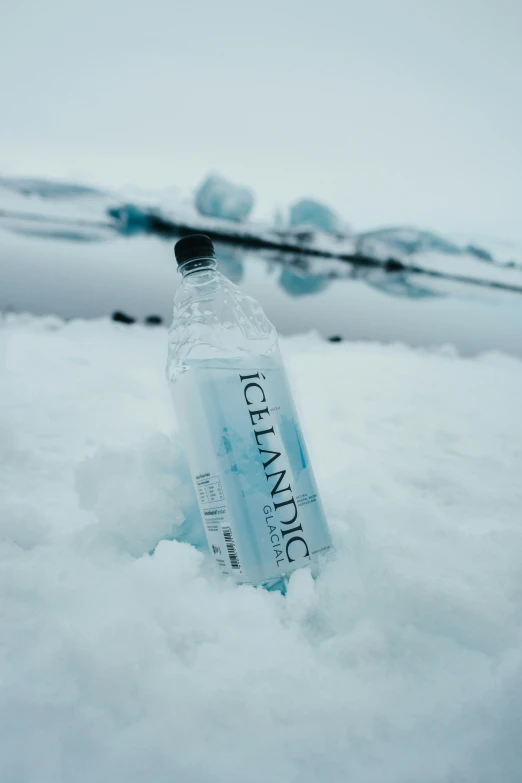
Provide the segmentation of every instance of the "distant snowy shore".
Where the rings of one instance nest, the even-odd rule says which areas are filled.
[[[193,203],[180,198],[178,192],[103,191],[77,184],[0,177],[0,222],[4,227],[30,232],[37,223],[46,225],[49,232],[60,229],[62,233],[82,229],[85,235],[90,226],[93,240],[108,232],[116,232],[129,236],[147,233],[170,237],[196,232],[205,232],[215,240],[246,248],[273,251],[289,258],[305,255],[324,260],[348,261],[353,264],[381,267],[390,272],[406,271],[522,292],[522,260],[516,248],[505,247],[498,241],[481,240],[475,243],[471,237],[465,243],[457,243],[432,232],[410,227],[389,227],[354,234],[342,229],[326,231],[313,225],[281,225],[212,217],[206,193],[205,214],[198,213]],[[300,212],[313,220],[313,207],[318,211],[318,223],[327,226],[325,215],[318,210],[326,208],[311,201],[302,201],[308,209]],[[239,215],[243,206],[241,198],[227,200],[226,192],[217,191],[224,203],[235,206]],[[221,213],[214,203],[215,214]]]
[[[522,362],[496,353],[463,360],[449,347],[428,351],[368,343],[326,343],[312,334],[281,341],[334,538],[336,553],[315,583],[305,571],[294,574],[287,597],[224,582],[202,549],[201,528],[164,376],[166,330],[102,322],[9,316],[0,321],[0,355],[6,357],[0,385],[0,556],[2,563],[0,676],[3,717],[0,738],[0,778],[6,781],[144,783],[247,781],[434,783],[519,783],[522,766],[519,727],[522,704],[522,634],[519,621],[522,549],[522,462]]]

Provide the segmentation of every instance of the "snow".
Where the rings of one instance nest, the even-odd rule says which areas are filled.
[[[428,351],[366,343],[326,344],[312,334],[282,342],[337,550],[315,583],[305,570],[293,575],[287,597],[222,581],[206,554],[187,542],[202,543],[192,492],[164,375],[166,331],[162,328],[9,316],[0,330],[0,352],[7,370],[1,384],[0,615],[2,619],[0,777],[7,783],[130,783],[184,781],[315,781],[385,783],[520,781],[522,766],[519,731],[522,702],[522,634],[520,623],[522,534],[521,361],[497,353],[463,360],[449,347]]]
[[[513,264],[520,267],[522,262],[522,243],[513,239],[509,239],[485,235],[459,233],[452,236],[451,239],[462,246],[473,246],[483,248],[493,257],[496,264],[505,265]]]
[[[195,206],[199,213],[204,216],[232,221],[238,221],[247,218],[252,210],[254,202],[254,198],[251,190],[247,188],[233,184],[220,175],[214,174],[208,176],[195,192]]]
[[[464,279],[487,285],[499,285],[513,288],[517,290],[522,289],[522,275],[520,265],[516,265],[512,268],[504,264],[482,260],[474,253],[458,249],[454,252],[450,243],[445,244],[445,240],[427,232],[418,232],[411,230],[410,235],[405,232],[400,236],[398,229],[389,232],[377,230],[360,235],[357,239],[357,249],[359,253],[384,263],[391,258],[399,261],[404,264],[426,272],[457,279]],[[426,240],[425,236],[433,237],[433,241]]]

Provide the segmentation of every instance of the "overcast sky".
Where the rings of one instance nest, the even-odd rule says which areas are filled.
[[[129,0],[2,0],[0,30],[0,173],[72,178],[107,185],[173,186],[191,189],[211,169],[256,190],[259,214],[306,194],[331,203],[356,229],[378,224],[413,224],[448,232],[459,231],[519,237],[522,199],[522,1],[511,0],[266,0],[254,3],[243,0],[149,0],[140,3]]]

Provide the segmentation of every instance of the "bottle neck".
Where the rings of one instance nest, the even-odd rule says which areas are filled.
[[[178,266],[178,270],[181,274],[183,278],[185,278],[190,275],[211,271],[217,269],[217,260],[213,257],[203,257],[205,258],[191,259]]]

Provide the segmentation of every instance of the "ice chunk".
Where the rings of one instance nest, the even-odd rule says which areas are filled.
[[[290,227],[305,226],[311,226],[329,233],[339,233],[341,229],[341,224],[338,215],[329,207],[321,203],[311,199],[303,199],[293,204],[290,210]]]
[[[221,218],[226,220],[237,221],[247,218],[251,212],[254,202],[254,195],[248,188],[236,185],[219,175],[209,175],[198,188],[195,195],[195,205],[199,213],[207,217]]]
[[[107,208],[107,214],[111,219],[115,221],[115,227],[121,233],[128,236],[139,233],[152,231],[153,229],[151,222],[152,212],[150,209],[130,203],[125,203],[120,206]]]
[[[435,251],[447,254],[459,254],[463,251],[458,245],[432,232],[413,228],[391,227],[370,231],[359,235],[360,248],[361,252],[373,251],[374,246],[372,244],[375,240],[383,242],[393,250],[397,250],[406,255],[428,251]]]

